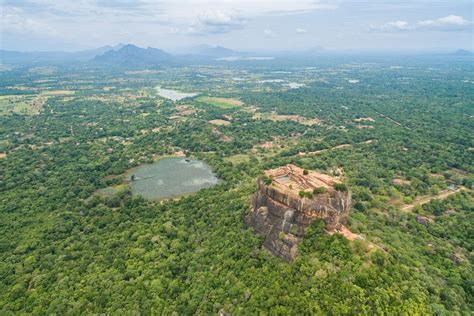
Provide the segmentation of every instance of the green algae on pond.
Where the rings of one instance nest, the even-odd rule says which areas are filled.
[[[106,197],[111,197],[116,194],[122,189],[123,189],[123,185],[118,185],[120,186],[112,186],[100,189],[98,189],[95,193],[95,194]]]
[[[175,197],[190,193],[196,192],[204,188],[208,188],[217,184],[219,180],[208,165],[201,161],[197,160],[179,157],[171,157],[169,158],[164,158],[154,163],[142,165],[134,168],[126,173],[126,178],[129,183],[132,193],[143,196],[144,198],[156,200]]]

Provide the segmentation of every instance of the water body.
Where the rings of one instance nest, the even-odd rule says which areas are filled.
[[[348,82],[353,84],[358,83],[359,83],[359,80],[353,79],[348,79]]]
[[[130,181],[130,186],[133,194],[142,195],[144,198],[156,200],[175,197],[190,193],[196,192],[204,188],[208,188],[216,185],[219,181],[208,165],[202,161],[178,157],[171,157],[162,159],[152,164],[142,165],[132,169],[127,174],[127,180],[131,180],[134,175],[134,181]]]
[[[216,58],[216,60],[221,61],[249,61],[254,60],[259,61],[268,60],[272,60],[275,58],[273,57],[266,57],[252,56],[248,57],[238,56],[231,56],[227,57],[224,57]]]
[[[291,89],[297,89],[301,87],[304,87],[305,85],[305,84],[293,82],[289,82],[291,83],[288,83],[288,87]]]
[[[199,94],[197,93],[187,93],[176,90],[160,88],[162,87],[158,86],[156,88],[157,94],[164,98],[165,98],[169,99],[173,101],[177,101],[185,98],[197,96]]]
[[[267,79],[265,80],[260,80],[259,83],[283,83],[287,81],[283,79]]]

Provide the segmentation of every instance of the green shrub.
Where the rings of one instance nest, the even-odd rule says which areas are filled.
[[[348,189],[346,185],[342,183],[336,183],[334,186],[334,188],[338,191],[342,192],[346,192]]]
[[[271,179],[273,178],[268,177],[264,177],[263,182],[264,180],[264,184],[268,186],[269,185],[271,184],[273,180]]]
[[[280,240],[284,240],[286,235],[283,231],[280,231],[279,234],[279,236],[278,236]]]
[[[321,194],[327,192],[327,189],[324,187],[317,187],[313,189],[313,194]]]
[[[308,198],[312,198],[313,196],[314,195],[310,192],[307,192],[302,190],[300,191],[299,192],[299,196],[302,198],[306,197]]]

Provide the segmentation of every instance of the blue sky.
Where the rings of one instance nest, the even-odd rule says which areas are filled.
[[[336,50],[394,50],[473,49],[473,5],[471,0],[410,0],[388,1],[310,0],[211,0],[205,1],[185,0],[74,0],[0,0],[1,7],[0,18],[1,35],[0,48],[14,50],[71,50],[93,48],[109,44],[130,43],[145,47],[150,46],[171,50],[175,48],[202,44],[219,45],[240,50],[303,50],[318,46]]]

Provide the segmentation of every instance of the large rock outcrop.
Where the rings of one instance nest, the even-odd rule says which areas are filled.
[[[306,172],[302,169],[293,165],[288,165],[283,167],[266,171],[264,177],[260,177],[258,181],[258,190],[252,200],[252,210],[245,219],[246,223],[251,226],[260,234],[265,235],[264,247],[268,249],[271,253],[288,261],[292,261],[297,254],[299,244],[303,238],[306,227],[314,220],[318,218],[324,220],[326,224],[326,229],[330,232],[335,230],[346,221],[351,201],[351,193],[340,187],[340,179],[312,171]]]

